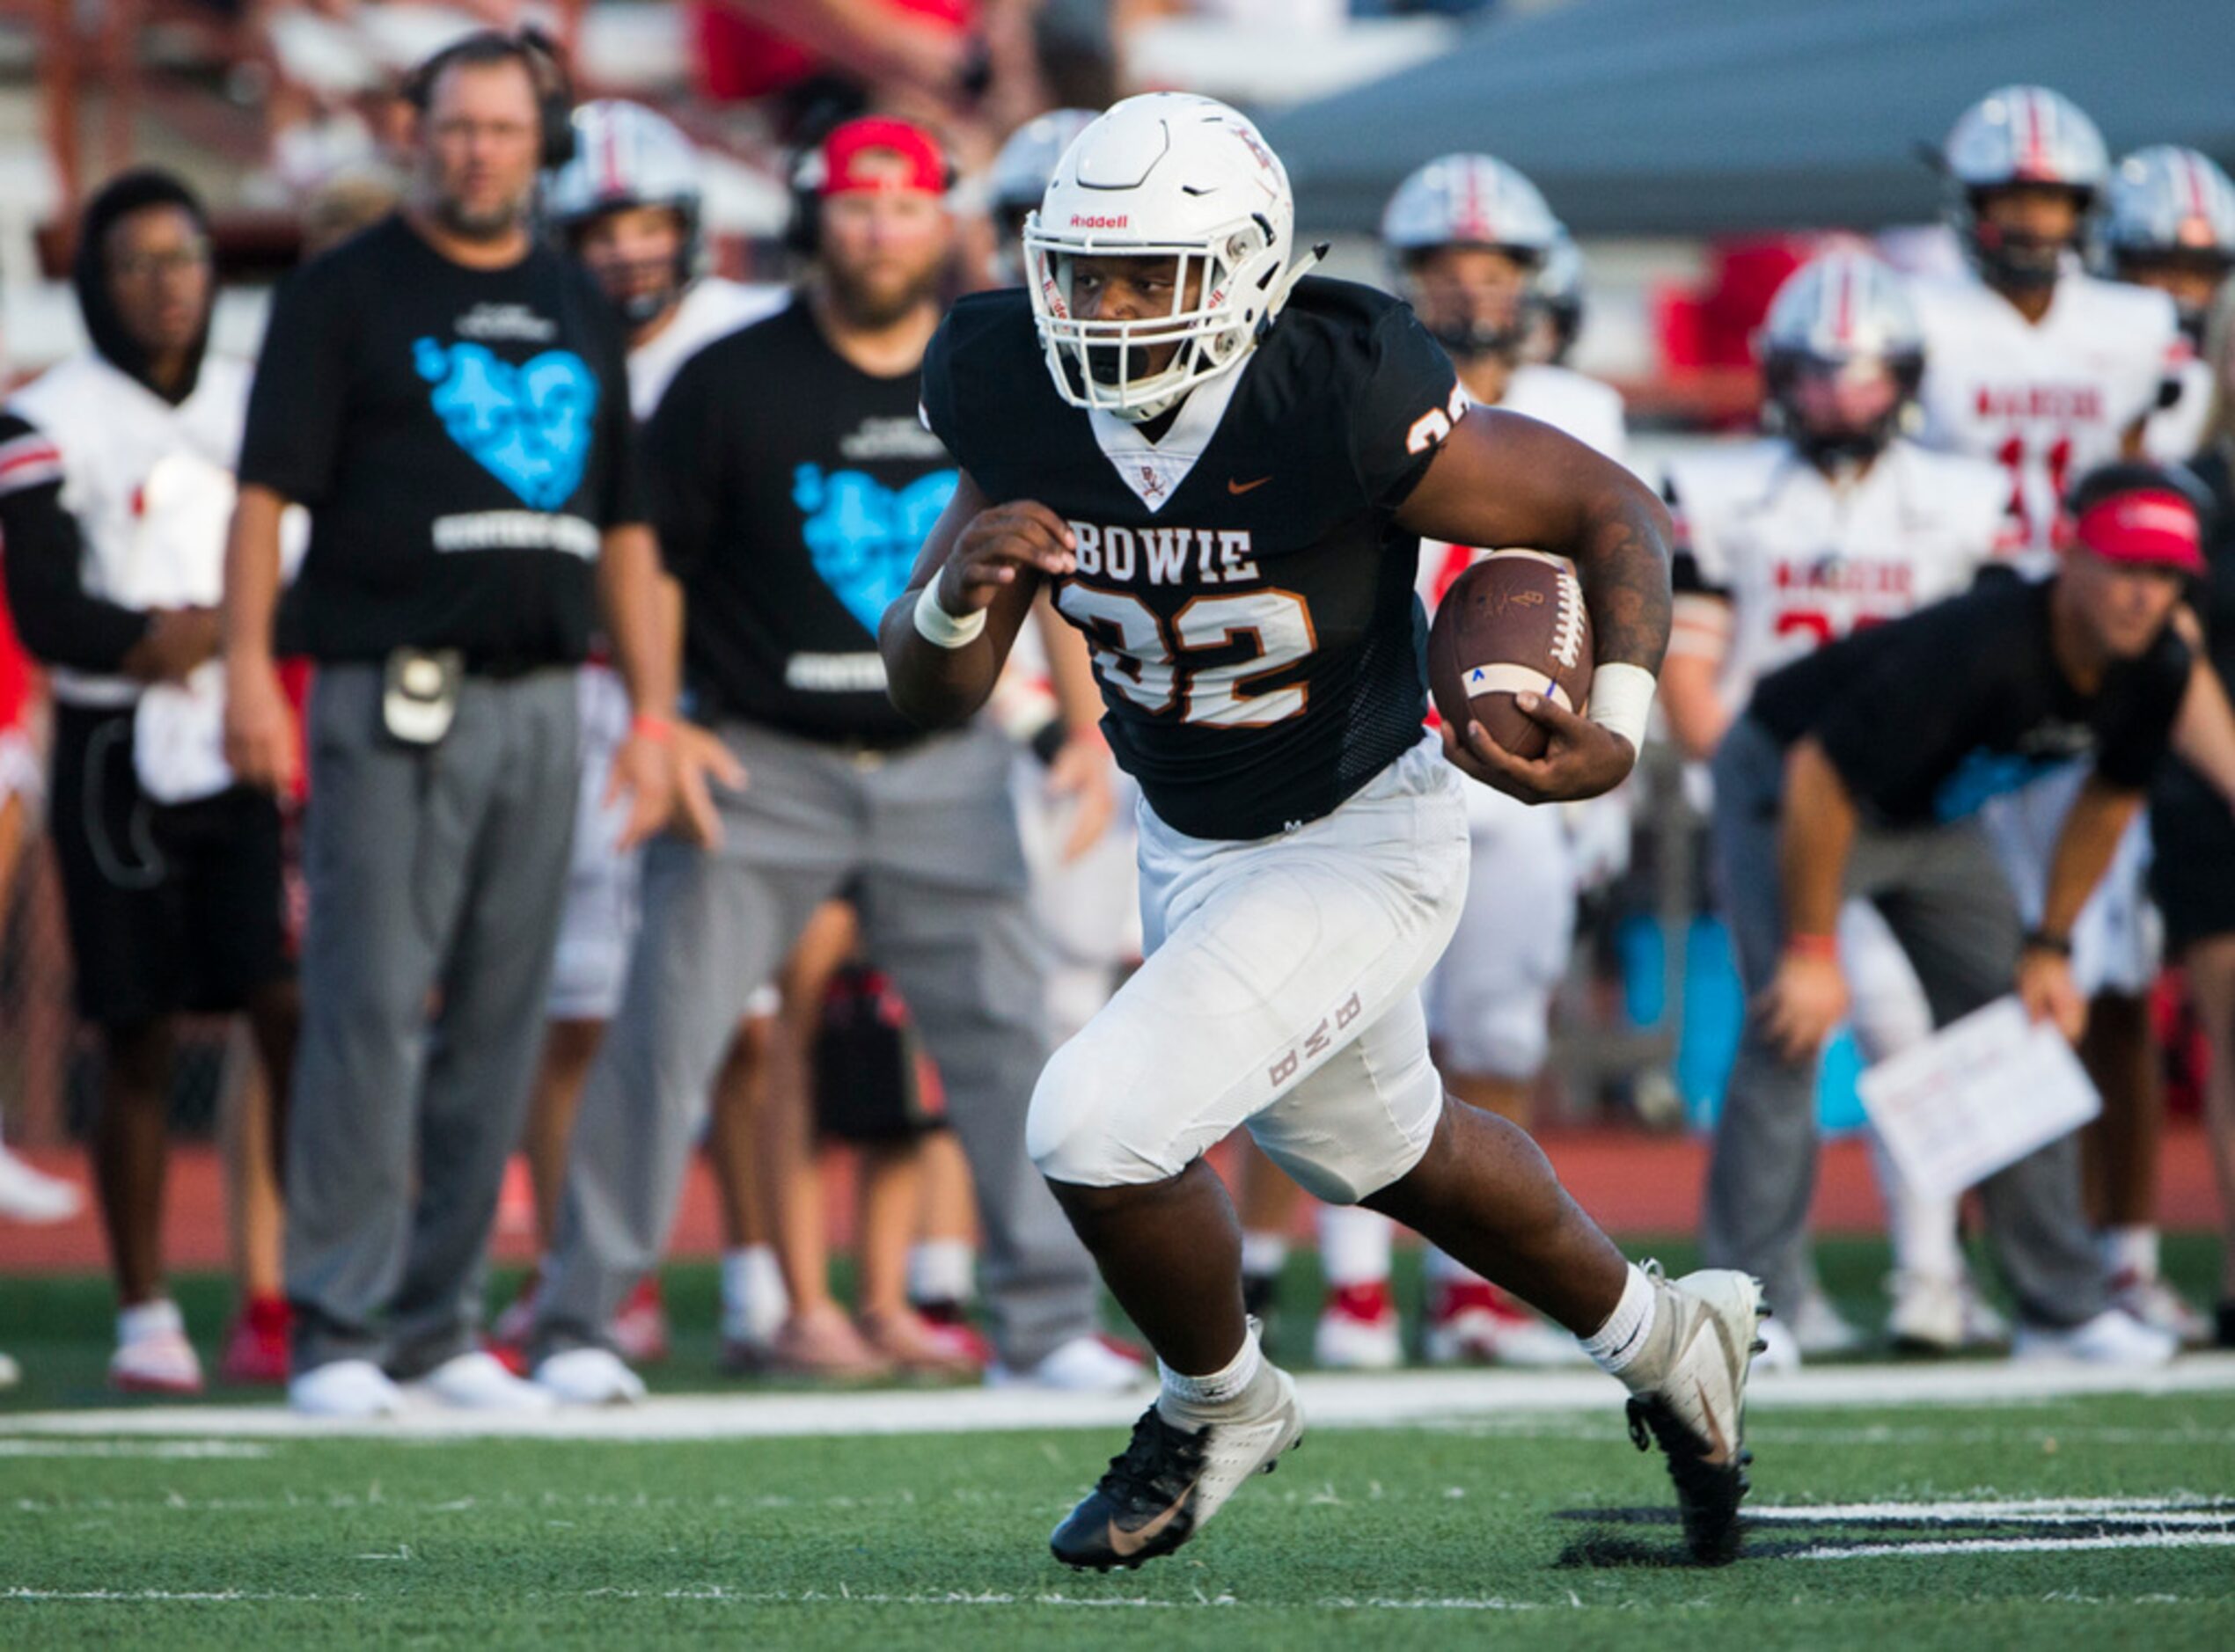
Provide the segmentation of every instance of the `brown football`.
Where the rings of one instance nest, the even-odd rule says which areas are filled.
[[[1426,651],[1430,688],[1440,717],[1456,729],[1471,716],[1501,748],[1526,759],[1542,756],[1550,739],[1547,731],[1513,703],[1519,691],[1535,691],[1572,711],[1586,705],[1593,671],[1591,630],[1581,588],[1564,560],[1528,549],[1495,552],[1467,569],[1447,592],[1435,615]]]

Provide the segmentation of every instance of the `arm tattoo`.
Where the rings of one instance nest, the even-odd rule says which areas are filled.
[[[1595,515],[1586,533],[1579,563],[1596,640],[1597,661],[1633,664],[1658,673],[1669,637],[1672,606],[1669,556],[1665,531],[1650,501],[1616,496]]]

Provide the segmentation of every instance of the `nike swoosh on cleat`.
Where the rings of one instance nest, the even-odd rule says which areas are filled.
[[[1108,1540],[1111,1552],[1120,1559],[1134,1556],[1163,1532],[1183,1510],[1198,1481],[1191,1483],[1169,1506],[1135,1531],[1126,1532],[1112,1517],[1108,1524]]]
[[[1227,490],[1233,496],[1244,494],[1264,485],[1272,479],[1269,474],[1247,482],[1239,482],[1230,478],[1227,484]]]
[[[1704,1461],[1719,1465],[1728,1461],[1730,1448],[1716,1419],[1703,1385],[1695,1379],[1695,1391],[1701,1407],[1703,1421],[1710,1436],[1711,1450],[1706,1453]]]

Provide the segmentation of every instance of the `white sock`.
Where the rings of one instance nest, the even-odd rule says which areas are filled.
[[[1923,1195],[1909,1186],[1874,1131],[1870,1137],[1873,1167],[1887,1209],[1889,1237],[1896,1271],[1938,1279],[1960,1279],[1966,1272],[1959,1239],[1959,1198]]]
[[[765,1244],[727,1250],[721,1261],[722,1334],[731,1341],[764,1341],[773,1338],[789,1313],[789,1299],[774,1249]]]
[[[1440,1285],[1484,1283],[1484,1277],[1438,1247],[1431,1246],[1424,1250],[1424,1270],[1430,1282]]]
[[[1656,1294],[1652,1279],[1634,1262],[1628,1267],[1623,1291],[1614,1311],[1600,1329],[1580,1342],[1585,1353],[1609,1374],[1618,1375],[1630,1364],[1649,1341],[1656,1311]]]
[[[1248,1327],[1242,1347],[1232,1361],[1219,1371],[1199,1376],[1189,1376],[1176,1371],[1159,1359],[1162,1389],[1158,1404],[1168,1418],[1178,1420],[1186,1414],[1214,1410],[1231,1403],[1247,1392],[1261,1371],[1263,1363],[1257,1326],[1252,1322]]]
[[[1364,1207],[1328,1205],[1321,1210],[1318,1224],[1322,1266],[1327,1285],[1331,1290],[1383,1283],[1390,1277],[1393,1225],[1389,1218]]]
[[[1242,1242],[1242,1270],[1245,1276],[1257,1277],[1276,1277],[1285,1269],[1290,1246],[1285,1236],[1271,1231],[1245,1232]]]
[[[943,1302],[968,1303],[975,1297],[976,1247],[969,1239],[923,1239],[911,1247],[908,1263],[908,1290],[911,1299],[918,1303]]]
[[[2159,1273],[2159,1238],[2157,1227],[2138,1225],[2107,1228],[2099,1233],[2098,1242],[2106,1272],[2114,1277],[2129,1274],[2139,1279],[2155,1279]]]

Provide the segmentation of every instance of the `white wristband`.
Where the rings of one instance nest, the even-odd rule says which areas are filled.
[[[1588,717],[1628,740],[1635,751],[1642,752],[1656,681],[1651,671],[1631,664],[1616,662],[1597,665],[1593,676],[1588,703]]]
[[[936,576],[924,587],[913,611],[913,623],[920,635],[935,646],[948,650],[960,649],[976,640],[986,627],[986,610],[978,610],[959,619],[947,611],[938,599],[938,580]]]

